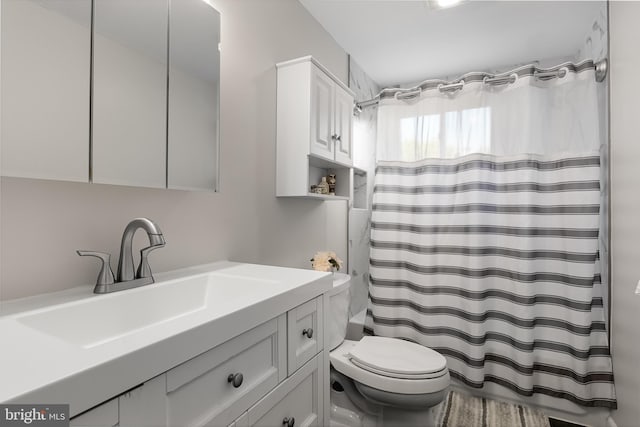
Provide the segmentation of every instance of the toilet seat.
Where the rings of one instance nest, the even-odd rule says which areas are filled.
[[[438,364],[425,365],[420,369],[403,369],[395,362],[387,365],[375,358],[370,359],[365,356],[365,363],[362,362],[363,353],[372,342],[365,342],[365,346],[359,349],[356,348],[360,342],[346,340],[330,353],[330,361],[335,369],[353,380],[373,388],[393,393],[408,394],[419,394],[436,393],[447,388],[450,383],[450,378],[446,363],[438,369]],[[385,346],[398,347],[400,339],[386,338],[392,342],[386,342]],[[431,372],[419,372],[424,370],[425,366],[430,368]],[[353,352],[359,356],[357,360],[352,357]],[[392,372],[402,370],[406,372]]]
[[[443,371],[446,367],[446,359],[439,353],[429,348],[410,341],[394,338],[374,336],[365,336],[350,350],[351,362],[364,369],[382,375],[394,378],[417,379],[427,379],[441,376]]]
[[[438,377],[442,375],[442,371],[435,372],[430,374],[419,374],[415,375],[407,374],[391,374],[385,371],[376,369],[369,366],[363,365],[355,359],[351,359],[351,363],[365,370],[375,374],[384,376],[392,378],[402,379],[417,380],[425,380]]]

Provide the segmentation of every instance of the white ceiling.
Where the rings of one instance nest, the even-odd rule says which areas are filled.
[[[298,0],[369,75],[383,87],[399,84],[416,83],[429,78],[453,77],[472,71],[503,71],[514,65],[560,58],[573,57],[583,45],[595,19],[603,8],[604,1],[490,1],[472,0],[453,8],[436,10],[423,0]]]

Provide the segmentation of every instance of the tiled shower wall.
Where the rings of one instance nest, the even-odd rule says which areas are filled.
[[[352,315],[357,313],[366,308],[367,303],[369,272],[369,250],[371,202],[375,169],[375,150],[377,126],[377,107],[373,106],[365,109],[354,117],[353,130],[353,137],[354,167],[366,172],[366,183],[360,183],[356,191],[362,191],[366,185],[366,207],[355,208],[351,206],[349,210],[348,227],[348,237],[349,260],[348,273],[352,276],[351,297],[351,304],[350,311]],[[378,94],[380,88],[351,57],[349,63],[349,86],[355,94],[356,102],[371,99]]]

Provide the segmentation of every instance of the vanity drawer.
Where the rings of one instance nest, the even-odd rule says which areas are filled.
[[[251,426],[278,427],[286,426],[285,421],[289,421],[289,425],[297,427],[322,426],[322,401],[323,397],[322,388],[323,369],[322,360],[322,355],[318,355],[298,370],[247,412],[247,424]]]
[[[166,382],[167,422],[168,426],[184,426],[227,425],[239,416],[249,407],[275,387],[286,375],[286,357],[285,348],[286,320],[284,314],[273,319],[198,356],[167,372]]]
[[[298,369],[323,349],[323,342],[322,295],[298,306],[287,313],[288,343],[288,374],[291,375]]]

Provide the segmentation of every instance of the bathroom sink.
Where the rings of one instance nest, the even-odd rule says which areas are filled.
[[[16,320],[24,325],[71,343],[90,348],[119,338],[146,327],[168,321],[198,311],[205,309],[210,281],[208,275],[200,275],[163,283],[154,284],[139,288],[106,295],[95,296],[84,300],[52,307],[53,308],[20,317]]]
[[[84,348],[92,348],[122,338],[146,328],[161,324],[167,329],[171,322],[206,310],[209,316],[218,317],[229,313],[241,306],[254,303],[282,290],[283,282],[246,274],[229,269],[229,271],[219,271],[171,279],[129,290],[94,296],[78,301],[28,313],[16,318],[19,323],[38,331]]]
[[[2,305],[0,315],[0,335],[12,344],[0,350],[0,402],[52,402],[64,395],[72,414],[78,414],[120,393],[230,340],[267,322],[273,327],[277,318],[278,331],[285,332],[286,326],[281,323],[283,313],[324,293],[330,286],[329,275],[315,271],[223,261],[188,267],[155,274],[156,283],[105,294],[92,294],[93,285],[87,284],[56,293],[15,300]]]

